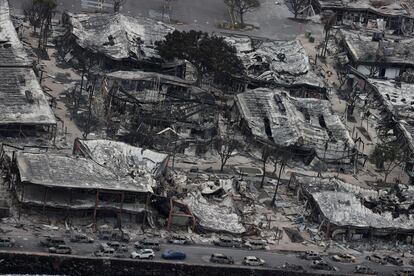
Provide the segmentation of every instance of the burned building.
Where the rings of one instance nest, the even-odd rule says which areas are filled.
[[[0,132],[1,136],[20,135],[24,132],[26,136],[36,136],[41,132],[49,131],[51,138],[56,125],[56,121],[47,99],[38,81],[34,72],[32,63],[25,51],[18,37],[15,29],[10,19],[8,3],[6,0],[1,0],[0,3],[0,99]]]
[[[235,47],[240,58],[245,66],[247,74],[247,81],[248,87],[254,88],[261,87],[284,87],[289,89],[291,95],[298,97],[310,97],[326,99],[326,90],[324,82],[313,70],[308,55],[299,40],[287,41],[280,41],[237,35],[229,35],[225,37],[227,42]]]
[[[163,40],[166,35],[174,30],[174,28],[157,21],[142,17],[132,17],[123,15],[119,13],[106,13],[74,14],[65,12],[62,17],[62,21],[66,28],[66,33],[59,39],[57,44],[60,54],[64,57],[65,61],[82,67],[82,63],[97,65],[104,69],[115,69],[120,70],[128,68],[146,68],[156,70],[177,70],[181,63],[177,64],[164,64],[160,67],[161,60],[155,49],[155,42]],[[174,72],[181,76],[181,72]]]
[[[391,0],[312,0],[312,4],[316,12],[321,12],[327,10],[335,11],[337,24],[341,24],[355,27],[375,29],[381,32],[385,31],[393,32],[399,34],[408,35],[412,34],[414,27],[414,19],[413,15],[414,7],[410,1],[402,0],[397,1]]]
[[[411,49],[414,45],[413,39],[402,39],[395,37],[389,37],[376,39],[376,34],[374,33],[340,30],[341,36],[350,61],[350,65],[363,74],[368,77],[384,78],[395,79],[401,77],[404,72],[412,70],[414,67],[414,54]]]
[[[181,140],[173,146],[178,150],[183,146],[190,144],[202,147],[208,143],[215,134],[218,118],[214,96],[209,92],[195,86],[189,81],[176,77],[152,72],[134,71],[117,71],[111,73],[100,75],[95,86],[95,95],[99,95],[104,101],[105,116],[111,119],[110,126],[115,136],[119,139],[133,143],[139,142],[143,145],[164,150],[166,145],[177,139]],[[167,133],[166,129],[172,129],[172,136]]]
[[[405,239],[414,235],[414,225],[412,205],[412,189],[403,185],[399,186],[393,190],[382,190],[378,191],[362,188],[358,186],[344,182],[335,178],[323,178],[293,174],[290,183],[291,187],[295,189],[298,198],[306,202],[306,214],[310,220],[318,222],[328,238],[344,238],[350,240],[375,237],[381,237],[406,240]]]
[[[368,102],[379,111],[379,120],[386,131],[392,131],[392,133],[403,148],[410,152],[412,160],[414,160],[414,117],[413,113],[414,109],[414,84],[390,80],[368,79],[354,74],[354,80],[356,93],[360,94],[366,97]],[[410,161],[405,164],[405,169],[409,176],[412,184],[414,181],[414,161]]]
[[[15,191],[18,201],[24,206],[36,207],[41,210],[60,213],[63,211],[68,216],[73,214],[77,216],[92,216],[94,222],[101,217],[115,217],[120,225],[122,219],[140,223],[148,212],[147,205],[149,198],[159,186],[156,178],[163,174],[168,160],[168,155],[129,146],[123,143],[103,140],[75,140],[74,155],[65,155],[61,153],[39,152],[17,150],[11,151],[2,149],[1,155],[3,164],[10,164],[8,172],[11,189]]]
[[[279,89],[273,89],[259,88],[261,89],[250,90],[240,94],[235,97],[235,117],[243,131],[256,141],[263,144],[271,144],[283,148],[290,148],[293,154],[301,155],[308,163],[315,155],[321,160],[332,163],[347,164],[351,162],[354,150],[354,143],[339,116],[333,113],[331,106],[329,101],[310,98],[305,99],[289,96],[286,91]]]

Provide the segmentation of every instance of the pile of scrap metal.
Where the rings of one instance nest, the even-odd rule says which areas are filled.
[[[324,229],[326,236],[335,238],[335,235],[339,233],[349,239],[353,239],[353,236],[391,236],[397,234],[404,236],[414,236],[414,214],[407,212],[404,213],[400,210],[398,215],[390,209],[382,208],[380,213],[378,213],[378,208],[371,209],[368,207],[375,207],[368,203],[379,202],[385,197],[391,198],[392,194],[385,190],[376,191],[349,184],[335,178],[322,178],[293,174],[291,181],[296,188],[298,196],[306,201],[307,207],[310,210],[312,219],[317,221],[321,224],[319,229]],[[399,191],[408,191],[399,189]]]
[[[333,113],[330,102],[325,100],[306,98],[297,98],[289,96],[286,91],[279,89],[258,88],[254,90],[249,90],[236,96],[235,101],[234,115],[239,122],[244,131],[255,137],[256,141],[260,141],[264,144],[273,144],[277,147],[286,148],[290,148],[293,153],[297,152],[297,156],[302,155],[303,160],[308,163],[316,156],[321,160],[331,163],[344,164],[351,164],[354,148],[354,143],[348,131],[342,122],[339,116]]]
[[[251,83],[256,87],[271,86],[281,86],[288,87],[305,86],[316,90],[325,91],[325,85],[322,79],[314,73],[307,54],[300,42],[296,40],[290,41],[278,41],[246,37],[244,36],[232,35],[226,37],[226,41],[230,44],[236,47],[238,54],[244,65]]]
[[[142,17],[134,17],[126,16],[120,13],[110,14],[105,13],[73,14],[65,11],[62,16],[62,22],[67,28],[66,33],[57,41],[57,45],[61,54],[64,58],[66,62],[70,61],[74,64],[81,62],[84,58],[94,59],[94,62],[105,68],[120,68],[124,67],[133,68],[137,68],[148,65],[153,66],[157,64],[161,61],[155,49],[155,42],[163,40],[166,35],[174,30],[174,28],[154,20]],[[183,65],[181,62],[170,66],[172,68]]]

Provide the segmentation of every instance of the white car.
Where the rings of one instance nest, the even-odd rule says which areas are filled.
[[[243,260],[243,264],[251,266],[262,266],[266,263],[265,262],[264,260],[254,256],[246,256]]]
[[[132,252],[131,254],[131,258],[136,259],[153,259],[155,257],[155,253],[154,250],[150,249],[143,249],[141,250]]]

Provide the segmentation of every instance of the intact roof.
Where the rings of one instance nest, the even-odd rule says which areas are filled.
[[[409,10],[402,5],[396,1],[392,0],[346,0],[317,0],[322,8],[323,9],[333,9],[356,10],[354,11],[363,10],[367,10],[378,14],[392,16],[409,16],[410,14]]]
[[[370,209],[364,206],[362,202],[362,198],[376,198],[380,194],[376,191],[362,188],[342,181],[338,179],[330,178],[326,179],[309,176],[301,176],[295,175],[295,179],[306,193],[312,197],[318,206],[323,215],[333,224],[341,226],[368,227],[379,229],[388,229],[393,228],[395,229],[414,230],[414,215],[407,217],[402,215],[395,219],[390,212],[375,213]]]
[[[10,18],[8,0],[0,0],[0,67],[30,67],[32,66],[31,62],[26,53],[23,46],[20,41],[15,30],[15,28]]]
[[[414,52],[411,50],[414,46],[414,39],[403,39],[398,42],[391,40],[384,39],[381,43],[384,47],[390,49],[390,54],[383,56],[380,60],[377,56],[377,52],[380,47],[380,41],[372,41],[372,34],[362,32],[345,30],[341,29],[340,31],[353,60],[360,63],[384,63],[400,65],[403,64],[414,65]]]
[[[88,151],[89,157],[97,163],[109,169],[120,176],[129,174],[133,169],[140,168],[155,176],[161,169],[162,164],[167,160],[168,156],[167,154],[157,152],[147,149],[132,146],[122,142],[107,140],[78,140]]]
[[[237,49],[238,54],[242,61],[246,69],[248,76],[254,80],[267,82],[284,85],[307,85],[319,87],[325,87],[323,80],[313,72],[308,56],[300,41],[296,40],[290,41],[260,40],[242,36],[233,35],[225,37],[226,41]]]
[[[133,179],[129,177],[118,177],[107,169],[90,159],[46,153],[42,154],[22,152],[18,152],[16,158],[21,180],[23,182],[51,187],[71,188],[78,189],[98,189],[137,192],[152,192],[152,178],[145,178],[145,177]]]
[[[30,68],[0,68],[0,125],[13,124],[30,125],[28,124],[49,125],[56,124],[56,121],[48,102],[40,86],[32,69]]]
[[[131,57],[132,54],[139,58],[146,59],[158,57],[155,48],[155,41],[163,40],[166,35],[174,30],[174,28],[165,24],[143,17],[131,17],[123,15],[119,13],[111,14],[74,14],[68,13],[72,27],[72,33],[77,39],[77,43],[83,48],[87,48],[94,52],[99,52],[114,60],[119,60]],[[141,47],[138,47],[134,41],[136,38],[142,41]],[[113,45],[111,45],[109,38],[111,35],[113,39]]]
[[[353,148],[354,144],[347,130],[338,115],[332,113],[330,101],[310,98],[297,98],[289,96],[287,92],[280,89],[275,89],[259,88],[254,90],[249,90],[236,96],[236,103],[241,114],[246,121],[253,135],[263,140],[274,142],[277,146],[286,147],[296,145],[300,145],[304,148],[311,149],[315,149],[317,154],[321,158],[324,156],[326,160],[338,160],[343,158],[344,150]],[[265,120],[268,120],[271,131],[271,140],[266,132],[266,125]],[[321,125],[322,117],[326,126]],[[328,144],[327,150],[325,154],[325,145]]]

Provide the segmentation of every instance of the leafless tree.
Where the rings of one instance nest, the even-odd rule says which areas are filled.
[[[238,0],[224,0],[224,2],[227,6],[231,23],[231,28],[233,29],[235,26],[237,22],[236,15],[235,16],[236,2]]]
[[[276,185],[274,194],[271,202],[271,206],[275,206],[278,190],[280,184],[281,174],[284,169],[287,165],[287,164],[291,157],[291,152],[287,150],[282,150],[278,152],[279,164],[279,169],[277,183]]]
[[[286,0],[287,7],[288,7],[290,11],[294,14],[294,18],[296,19],[301,11],[305,9],[308,5],[309,7],[309,0]]]
[[[257,0],[235,0],[235,7],[237,11],[239,16],[240,22],[241,27],[244,27],[244,14],[253,10],[259,7],[260,7],[260,2]]]
[[[239,141],[236,139],[234,133],[233,135],[219,136],[215,138],[213,142],[214,148],[220,157],[221,164],[220,171],[221,172],[223,172],[224,167],[234,152],[240,145]]]
[[[262,148],[262,160],[261,158],[262,164],[262,169],[263,173],[261,181],[260,188],[263,188],[264,184],[265,177],[266,173],[266,165],[269,158],[271,157],[272,153],[272,148],[267,145],[264,145]]]
[[[123,4],[124,5],[126,1],[127,0],[114,0],[113,5],[114,13],[116,13],[120,12],[120,10]]]
[[[336,13],[330,10],[327,10],[322,13],[321,20],[324,26],[325,38],[323,44],[321,56],[325,57],[326,55],[327,48],[330,35],[330,32],[333,26],[335,25],[336,21]]]

